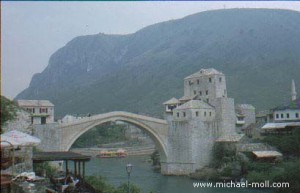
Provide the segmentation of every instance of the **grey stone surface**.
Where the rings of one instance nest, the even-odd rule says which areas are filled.
[[[61,143],[63,138],[62,133],[62,129],[60,128],[58,123],[51,123],[53,124],[37,125],[33,125],[33,135],[41,139],[41,143],[37,146],[38,149],[44,151],[59,151],[63,150],[61,147]]]
[[[31,121],[30,114],[26,111],[22,109],[18,109],[16,114],[17,114],[15,119],[11,121],[8,121],[2,128],[4,132],[7,132],[13,130],[17,130],[28,134],[32,134],[32,130],[29,127],[31,123]]]

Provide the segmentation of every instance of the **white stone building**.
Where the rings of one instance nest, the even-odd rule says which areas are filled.
[[[71,123],[79,120],[83,118],[84,117],[70,115],[66,115],[59,121],[62,123]]]
[[[293,129],[298,128],[300,127],[300,98],[297,99],[297,96],[295,84],[294,80],[292,80],[291,93],[291,98],[292,100],[287,104],[282,105],[276,107],[271,110],[272,120],[272,122],[269,122],[262,126],[262,134],[275,133],[290,133]]]
[[[291,104],[279,106],[273,109],[273,114],[274,122],[281,122],[296,121],[300,121],[300,98],[290,102],[292,103],[289,103]]]
[[[17,102],[18,106],[30,113],[31,120],[31,124],[44,124],[53,123],[54,121],[54,106],[50,101],[46,100],[17,100]]]

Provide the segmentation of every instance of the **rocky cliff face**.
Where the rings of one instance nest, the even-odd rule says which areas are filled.
[[[61,116],[67,113],[85,114],[106,112],[114,110],[123,110],[138,113],[143,113],[159,115],[163,112],[162,102],[174,96],[178,97],[182,96],[183,78],[197,71],[201,68],[208,68],[212,67],[223,72],[227,77],[228,96],[235,98],[237,103],[251,103],[259,109],[272,107],[279,103],[289,100],[290,86],[291,79],[294,78],[296,83],[300,84],[300,25],[300,12],[281,10],[247,9],[208,11],[186,17],[182,19],[169,21],[149,26],[133,34],[127,35],[110,35],[100,34],[77,37],[53,54],[46,69],[41,73],[34,75],[29,87],[18,95],[16,99],[48,99],[56,105],[56,115]]]

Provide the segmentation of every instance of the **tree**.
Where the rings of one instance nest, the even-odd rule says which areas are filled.
[[[2,126],[4,126],[7,121],[15,119],[16,116],[17,106],[13,101],[11,101],[3,96],[1,96],[1,113],[0,111],[1,117],[1,134],[2,132]]]

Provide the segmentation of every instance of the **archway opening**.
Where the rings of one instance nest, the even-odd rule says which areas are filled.
[[[78,150],[78,148],[84,148],[84,153],[94,156],[92,157],[98,156],[101,150],[116,151],[121,148],[126,150],[128,156],[137,155],[148,155],[150,160],[156,165],[160,165],[160,161],[166,160],[166,153],[165,146],[160,138],[153,131],[153,129],[139,122],[133,120],[129,120],[121,118],[114,118],[113,120],[109,120],[101,121],[89,126],[79,133],[73,139],[68,148],[82,153],[82,150]]]

